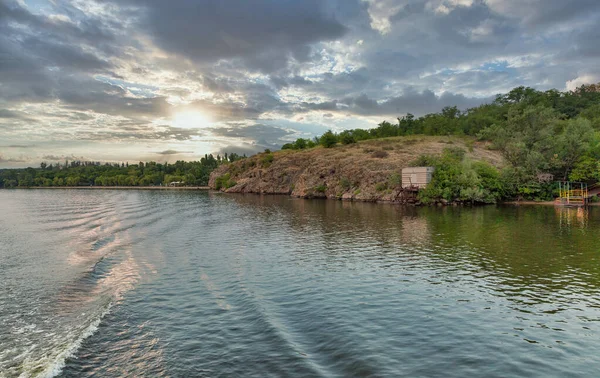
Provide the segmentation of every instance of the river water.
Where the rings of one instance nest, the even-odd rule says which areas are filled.
[[[91,377],[151,376],[156,377],[338,377],[357,376],[464,377],[469,376],[588,377],[600,374],[600,208],[574,209],[548,207],[408,208],[387,205],[183,191],[1,190],[0,199],[0,377]]]

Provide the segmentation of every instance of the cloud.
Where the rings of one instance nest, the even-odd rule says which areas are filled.
[[[163,150],[165,151],[157,152],[156,153],[156,154],[163,155],[170,155],[185,154],[189,154],[194,152],[192,151],[186,151],[168,150]]]
[[[30,148],[34,148],[37,146],[35,145],[9,145],[4,147],[11,148],[16,148],[21,149]]]
[[[390,0],[362,0],[368,3],[368,11],[371,22],[369,23],[373,29],[384,35],[389,33],[391,30],[391,25],[390,18],[394,17],[406,5],[405,2]]]
[[[65,155],[61,155],[47,154],[42,156],[43,161],[44,160],[53,161],[61,161],[59,162],[68,161],[88,161],[89,159],[83,156],[77,156],[73,154]]]
[[[266,148],[278,148],[287,142],[291,135],[295,134],[296,131],[281,127],[261,124],[244,125],[244,124],[229,123],[224,127],[211,128],[210,131],[213,136],[226,139],[238,147],[232,152],[237,152],[242,151],[239,147],[243,145],[246,154],[251,150],[255,152],[264,150]]]
[[[218,0],[177,0],[166,2],[159,0],[144,1],[138,0],[131,0],[127,2],[139,8],[140,16],[140,27],[148,33],[159,47],[165,50],[196,61],[205,62],[213,62],[223,59],[241,59],[247,66],[259,71],[270,72],[284,67],[290,59],[305,61],[310,54],[310,45],[322,41],[337,39],[346,33],[346,27],[326,13],[321,1],[317,0],[309,0],[298,2],[274,0],[237,0],[225,2]]]
[[[584,84],[596,83],[600,82],[600,74],[584,74],[572,80],[567,81],[566,84],[566,89],[570,91],[572,91]]]
[[[28,159],[22,156],[20,157],[5,157],[4,155],[0,154],[0,163],[21,163],[28,162]]]
[[[524,84],[538,89],[569,88],[600,80],[598,68],[600,5],[597,0],[365,0],[231,0],[198,0],[50,1],[39,7],[35,1],[0,0],[0,138],[4,145],[35,146],[25,150],[24,159],[33,159],[49,153],[61,158],[72,153],[94,157],[152,156],[183,144],[172,151],[183,153],[189,149],[201,155],[229,147],[248,153],[274,147],[300,136],[308,138],[325,130],[375,126],[379,119],[400,116],[408,112],[419,116],[454,104],[463,110],[488,101],[496,94]],[[207,120],[204,128],[180,128],[173,120],[182,112],[201,113]],[[54,142],[52,150],[46,150],[46,141]],[[72,147],[86,144],[83,152]],[[4,159],[21,159],[6,153]]]
[[[466,109],[474,107],[486,102],[493,100],[493,97],[487,98],[469,98],[463,95],[445,92],[439,95],[427,90],[421,92],[417,91],[412,88],[408,88],[402,95],[393,97],[378,101],[364,94],[321,103],[304,103],[299,107],[295,109],[297,112],[318,111],[326,110],[339,113],[352,115],[375,116],[399,116],[409,113],[416,115],[423,115],[427,113],[437,112],[446,106],[456,106],[460,109]]]

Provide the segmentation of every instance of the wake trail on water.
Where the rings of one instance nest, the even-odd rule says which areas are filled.
[[[78,351],[85,339],[93,335],[97,330],[103,318],[109,313],[112,306],[113,306],[113,302],[109,302],[108,306],[86,327],[77,339],[76,339],[70,344],[60,353],[55,357],[53,361],[49,363],[45,370],[37,376],[45,378],[52,378],[61,374],[66,364],[67,359],[75,357],[76,352]]]
[[[46,211],[39,215],[38,233],[53,232],[55,244],[50,252],[56,256],[53,263],[60,267],[60,273],[54,279],[54,287],[46,287],[36,300],[25,303],[16,302],[12,305],[27,311],[19,311],[8,317],[7,334],[12,335],[13,343],[2,347],[0,353],[0,377],[54,377],[61,374],[69,359],[75,357],[85,340],[94,335],[111,309],[123,300],[125,293],[133,289],[141,277],[140,266],[135,259],[131,248],[135,237],[131,232],[139,219],[129,216],[129,221],[124,223],[122,214],[112,205],[94,209],[88,213],[84,203],[75,211],[68,212],[70,218],[66,219],[58,203],[55,207],[45,206]],[[56,215],[63,215],[60,222],[48,222]],[[26,292],[15,295],[15,299],[27,297]],[[151,271],[154,267],[144,264],[145,268]],[[76,272],[75,277],[66,278]],[[60,259],[66,263],[60,264]]]

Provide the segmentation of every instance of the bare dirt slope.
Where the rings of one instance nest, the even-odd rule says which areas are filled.
[[[283,194],[306,198],[321,197],[365,201],[399,201],[400,185],[399,180],[402,168],[410,166],[421,154],[441,154],[444,149],[450,147],[459,147],[465,149],[468,157],[474,160],[484,160],[496,166],[502,166],[502,157],[495,151],[490,150],[483,144],[456,137],[413,136],[380,139],[364,141],[354,144],[326,149],[321,147],[299,151],[283,150],[270,154],[262,153],[240,161],[220,167],[212,173],[209,184],[211,188],[234,193],[250,193]],[[218,188],[219,182],[224,184],[225,188]]]

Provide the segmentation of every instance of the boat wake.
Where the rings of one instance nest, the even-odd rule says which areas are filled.
[[[97,330],[103,318],[109,313],[112,306],[112,302],[109,302],[108,306],[100,313],[98,317],[94,318],[88,326],[83,331],[78,338],[71,343],[51,361],[43,371],[42,373],[35,375],[44,378],[50,378],[58,376],[61,373],[65,366],[67,359],[75,357],[75,354],[82,344],[84,340],[93,335]]]

